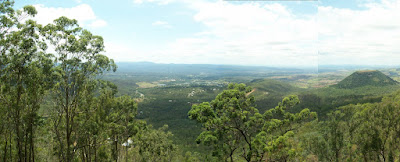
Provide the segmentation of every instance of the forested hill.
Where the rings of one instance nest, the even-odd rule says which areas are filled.
[[[251,81],[248,85],[258,90],[258,91],[262,91],[264,93],[268,93],[268,94],[272,92],[275,93],[281,93],[286,94],[289,92],[295,91],[299,89],[286,82],[279,81],[270,79],[256,79],[252,81]]]
[[[395,81],[381,72],[377,70],[366,70],[364,71],[357,71],[352,74],[344,79],[340,82],[338,84],[334,85],[334,87],[339,88],[349,89],[366,86],[380,86],[395,85],[399,83]]]

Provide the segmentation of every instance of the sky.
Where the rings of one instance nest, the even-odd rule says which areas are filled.
[[[20,8],[26,5],[34,5],[38,11],[38,15],[33,18],[42,24],[47,24],[61,16],[77,19],[80,25],[95,34],[104,37],[106,49],[104,54],[118,62],[144,62],[187,64],[216,64],[270,66],[307,66],[330,65],[400,65],[400,0],[325,0],[315,1],[309,0],[267,1],[191,0],[120,0],[116,1],[104,0],[17,0],[15,8]]]

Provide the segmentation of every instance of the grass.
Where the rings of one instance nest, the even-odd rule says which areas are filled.
[[[138,88],[152,88],[157,86],[157,85],[152,83],[146,82],[137,82],[139,83],[135,83],[140,87]]]

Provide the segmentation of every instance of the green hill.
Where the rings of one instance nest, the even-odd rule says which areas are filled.
[[[256,79],[247,84],[247,85],[251,86],[254,90],[252,94],[253,95],[255,96],[256,101],[256,105],[258,105],[258,109],[262,112],[269,109],[274,107],[282,100],[284,96],[291,94],[294,94],[300,90],[300,88],[295,87],[290,84],[286,82],[268,79]]]
[[[368,70],[364,71],[359,71],[355,72],[341,81],[337,84],[332,87],[346,89],[351,89],[359,87],[370,86],[382,86],[395,85],[399,83],[395,81],[381,72],[377,70]]]
[[[299,89],[293,86],[288,83],[280,81],[268,79],[256,79],[247,84],[256,89],[256,92],[259,91],[266,93],[286,93],[298,90]]]

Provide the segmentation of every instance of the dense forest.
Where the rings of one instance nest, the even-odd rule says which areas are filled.
[[[236,83],[228,76],[229,83],[225,80],[209,83],[211,79],[219,76],[206,77],[204,83],[171,85],[142,82],[137,82],[133,85],[126,77],[112,75],[117,69],[117,64],[111,59],[104,55],[104,39],[80,27],[77,20],[61,17],[48,24],[40,24],[30,19],[38,13],[33,6],[26,6],[19,10],[14,10],[12,1],[1,0],[0,7],[0,161],[182,161],[400,161],[400,94],[398,83],[379,71],[362,71],[354,73],[337,84],[317,89],[303,89],[279,80],[254,79],[246,84]],[[141,94],[134,86],[142,86]],[[236,75],[240,74],[237,69],[231,67]],[[213,71],[215,67],[210,66],[208,70]],[[266,69],[257,67],[261,71]]]

